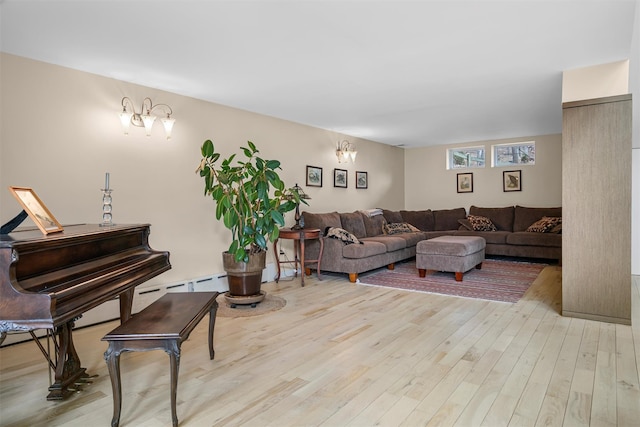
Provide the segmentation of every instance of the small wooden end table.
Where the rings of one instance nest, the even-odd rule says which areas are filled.
[[[323,253],[323,240],[320,235],[320,229],[303,229],[281,228],[279,231],[279,237],[274,243],[274,253],[276,258],[276,262],[278,270],[275,282],[279,281],[281,273],[280,265],[286,263],[294,263],[297,277],[298,262],[301,267],[301,286],[304,286],[305,274],[311,274],[310,269],[306,269],[306,264],[311,263],[316,263],[318,279],[322,281],[321,272],[321,260]],[[278,239],[290,239],[294,240],[294,261],[280,261],[279,252],[277,248]],[[305,240],[313,240],[318,239],[320,243],[320,251],[317,259],[309,260],[305,260]]]

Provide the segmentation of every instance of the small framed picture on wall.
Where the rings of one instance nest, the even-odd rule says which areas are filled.
[[[473,192],[473,173],[457,173],[457,193],[469,193]]]
[[[347,170],[341,169],[334,169],[334,187],[347,188]]]
[[[368,187],[368,173],[363,171],[356,171],[356,188],[359,189],[367,189]]]
[[[317,187],[322,187],[322,168],[320,167],[306,165],[306,186]]]
[[[521,170],[514,170],[510,171],[503,171],[503,192],[521,191],[522,189]]]

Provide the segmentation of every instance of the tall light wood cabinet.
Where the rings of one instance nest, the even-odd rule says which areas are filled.
[[[562,205],[563,209],[562,268],[562,315],[625,324],[631,324],[631,180],[632,134],[631,95],[618,96],[573,102],[563,103],[562,160]]]

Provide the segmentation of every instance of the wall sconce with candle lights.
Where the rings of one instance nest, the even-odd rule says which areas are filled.
[[[339,163],[346,163],[350,158],[353,163],[355,163],[357,152],[354,145],[347,140],[344,140],[337,143],[336,155]]]
[[[153,104],[150,98],[144,98],[140,112],[136,112],[132,100],[127,97],[122,97],[122,112],[119,114],[125,135],[129,132],[130,125],[145,127],[146,135],[150,137],[153,124],[157,117],[161,117],[161,121],[165,130],[167,139],[170,139],[172,130],[175,120],[171,117],[172,113],[171,107],[166,104]]]

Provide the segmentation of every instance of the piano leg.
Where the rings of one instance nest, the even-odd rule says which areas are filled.
[[[132,305],[134,294],[135,289],[131,288],[124,292],[119,295],[120,310],[120,314],[121,324],[127,321],[131,317]]]
[[[56,333],[59,342],[56,357],[55,379],[53,384],[49,388],[49,394],[46,400],[62,400],[73,390],[69,390],[69,386],[89,376],[85,373],[86,369],[80,366],[80,360],[77,354],[74,346],[72,337],[73,321],[70,321],[56,328]]]

